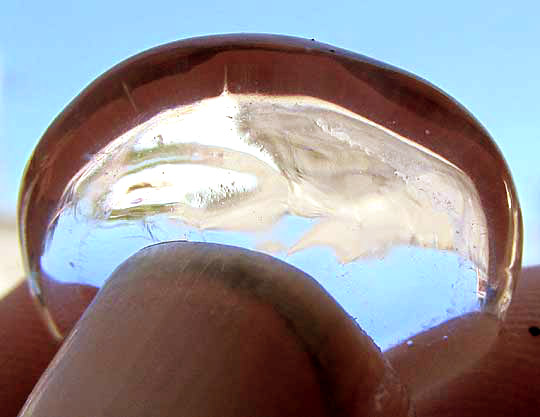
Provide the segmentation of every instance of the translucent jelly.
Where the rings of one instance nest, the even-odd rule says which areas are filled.
[[[96,292],[118,265],[137,251],[153,243],[178,240],[221,243],[268,253],[312,275],[384,350],[451,319],[479,311],[503,318],[520,268],[521,246],[521,217],[513,184],[504,160],[484,129],[462,108],[438,90],[409,75],[369,59],[312,42],[282,37],[232,37],[197,38],[151,50],[118,66],[92,84],[59,117],[42,138],[29,165],[21,194],[21,238],[32,288],[53,331],[59,338],[68,331]]]

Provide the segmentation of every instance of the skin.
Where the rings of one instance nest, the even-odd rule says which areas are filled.
[[[178,254],[186,249],[159,247],[119,269],[82,319],[35,390],[26,412],[34,411],[34,415],[158,415],[248,415],[255,410],[265,415],[373,415],[373,399],[382,381],[390,388],[391,396],[382,415],[407,415],[408,405],[403,392],[388,375],[388,367],[367,336],[351,326],[319,288],[313,287],[310,296],[325,308],[310,311],[308,307],[291,311],[279,306],[280,300],[293,306],[295,290],[301,287],[287,286],[267,289],[254,298],[252,289],[230,286],[236,271],[227,269],[228,281],[214,272],[214,279],[200,279],[203,263],[193,262],[178,275]],[[537,388],[540,340],[529,333],[528,328],[540,320],[538,305],[540,268],[525,269],[506,321],[489,353],[472,364],[466,362],[457,374],[438,381],[430,371],[419,372],[430,358],[439,357],[441,366],[450,346],[424,342],[431,334],[418,335],[414,355],[399,346],[386,354],[413,397],[419,416],[474,416],[534,415],[539,405]],[[2,339],[10,342],[3,345],[0,354],[5,366],[0,367],[0,401],[4,406],[2,415],[14,416],[57,348],[46,332],[24,288],[19,287],[1,301],[0,312]],[[256,258],[263,270],[282,277],[283,282],[299,272],[266,258]],[[471,317],[455,324],[468,337],[484,327],[485,323]],[[221,256],[217,248],[188,248],[189,258],[203,260]],[[161,291],[154,285],[148,287],[149,275],[160,275]],[[333,335],[328,343],[321,343],[316,333]],[[104,321],[111,315],[118,318],[113,329]],[[364,393],[361,401],[356,401],[347,392]],[[221,272],[223,262],[215,261],[213,268]],[[183,389],[188,401],[182,401],[178,387]],[[309,277],[294,276],[301,279],[310,287]],[[239,253],[236,262],[251,255]],[[315,335],[301,330],[304,323]],[[224,375],[234,383],[223,384]],[[178,304],[178,296],[190,302]],[[247,270],[258,264],[247,262]],[[188,365],[178,368],[179,359]],[[434,334],[446,329],[432,329]],[[107,393],[115,398],[107,400]]]

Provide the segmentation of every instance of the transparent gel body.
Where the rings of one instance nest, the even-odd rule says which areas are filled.
[[[99,289],[118,265],[139,250],[154,243],[177,240],[220,243],[267,253],[299,268],[315,278],[384,350],[452,319],[476,312],[503,319],[519,269],[521,250],[521,220],[512,182],[503,160],[488,136],[475,149],[466,141],[435,128],[429,116],[413,136],[403,126],[403,117],[389,106],[385,122],[356,110],[344,100],[331,100],[297,91],[253,92],[241,87],[241,78],[231,77],[230,64],[222,64],[221,92],[144,111],[142,102],[128,83],[122,84],[123,104],[133,111],[129,121],[84,151],[79,143],[78,159],[55,192],[42,229],[40,245],[32,245],[28,227],[21,230],[31,284],[53,332],[60,337],[70,330],[75,316],[63,316],[63,299],[84,306],[92,296],[81,296],[81,289]],[[44,183],[43,176],[55,177],[52,160],[60,161],[58,151],[52,159],[31,163],[21,201],[23,223],[33,209],[30,200],[40,193],[31,184]],[[482,167],[495,181],[483,179],[477,164],[484,164],[487,157],[501,165]],[[361,65],[373,65],[384,75],[387,66],[353,57]],[[80,139],[67,128],[62,145]],[[486,153],[475,158],[462,155],[479,149]],[[455,103],[451,103],[469,124],[468,114]],[[448,99],[433,88],[435,97]],[[278,71],[270,77],[288,77]],[[244,62],[233,55],[232,63]]]

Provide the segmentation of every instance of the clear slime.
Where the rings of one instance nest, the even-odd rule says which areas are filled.
[[[502,156],[485,130],[465,110],[437,89],[410,75],[367,58],[310,41],[273,36],[226,36],[192,39],[153,49],[126,61],[95,81],[63,112],[43,136],[29,164],[22,188],[20,210],[21,240],[31,286],[53,333],[60,337],[69,331],[97,290],[120,263],[139,250],[153,243],[178,240],[221,243],[268,253],[310,274],[335,298],[383,350],[453,318],[478,312],[504,318],[521,264],[521,214],[511,177]]]

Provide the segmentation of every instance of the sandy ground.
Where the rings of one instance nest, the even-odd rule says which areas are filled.
[[[15,219],[10,219],[0,218],[0,298],[7,294],[10,290],[24,279],[20,250]]]

